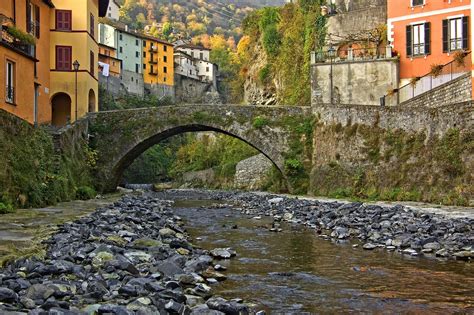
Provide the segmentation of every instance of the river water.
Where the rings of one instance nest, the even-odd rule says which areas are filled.
[[[283,232],[277,233],[268,231],[273,220],[265,217],[259,220],[248,218],[235,209],[210,207],[212,201],[181,201],[176,203],[176,211],[184,220],[195,245],[208,249],[219,247],[230,247],[239,253],[235,259],[221,262],[229,269],[225,272],[229,279],[213,287],[215,292],[225,298],[239,297],[272,314],[333,313],[436,314],[465,313],[474,314],[474,263],[447,261],[402,255],[398,253],[380,250],[368,251],[353,247],[353,243],[334,243],[320,238],[312,230],[288,224],[282,226]]]

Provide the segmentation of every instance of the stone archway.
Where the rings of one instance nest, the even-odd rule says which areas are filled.
[[[93,89],[90,89],[88,97],[88,112],[91,113],[96,112],[96,98],[95,93]]]
[[[97,152],[98,156],[96,177],[98,189],[106,192],[115,190],[125,169],[140,155],[149,148],[168,138],[182,133],[211,131],[221,133],[241,140],[253,147],[264,155],[284,174],[285,162],[291,141],[300,141],[301,136],[296,132],[307,119],[312,120],[311,108],[307,107],[295,107],[219,105],[182,105],[117,111],[99,112],[88,115],[90,133],[93,139],[91,145]]]
[[[65,93],[58,93],[53,96],[51,101],[52,111],[52,125],[59,127],[65,126],[67,124],[71,121],[71,99],[69,95]]]

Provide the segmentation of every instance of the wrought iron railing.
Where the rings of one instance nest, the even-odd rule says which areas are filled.
[[[10,103],[14,103],[15,101],[15,91],[14,87],[10,86],[6,86],[5,99],[6,102]]]
[[[23,42],[13,36],[9,33],[8,34],[7,27],[5,26],[1,26],[0,29],[0,38],[1,42],[7,45],[11,48],[15,50],[19,51],[33,57],[35,56],[35,46]]]
[[[329,63],[331,62],[336,63],[340,62],[361,61],[367,61],[381,59],[385,59],[392,58],[392,50],[391,46],[385,46],[381,47],[377,47],[354,49],[350,48],[331,52],[332,51],[324,51],[312,52],[311,57],[311,64],[325,63]]]
[[[427,74],[421,77],[412,78],[411,82],[401,87],[387,92],[389,93],[381,98],[381,105],[396,105],[407,101],[422,94],[462,76],[471,71],[471,52],[466,52],[463,56],[446,64],[441,66]]]

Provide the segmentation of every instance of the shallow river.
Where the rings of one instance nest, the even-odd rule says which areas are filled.
[[[279,233],[267,231],[272,219],[264,217],[260,220],[247,218],[235,210],[207,208],[211,201],[181,201],[176,204],[178,215],[182,216],[195,244],[203,248],[230,247],[237,251],[237,257],[221,263],[229,268],[225,273],[229,279],[214,287],[216,293],[226,298],[240,297],[271,313],[299,314],[304,313],[367,313],[438,314],[461,313],[474,314],[474,264],[462,262],[437,260],[419,257],[406,256],[381,250],[367,251],[352,247],[353,243],[334,243],[320,238],[312,230],[283,223],[283,232]]]

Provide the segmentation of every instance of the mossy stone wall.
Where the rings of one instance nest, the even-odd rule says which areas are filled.
[[[90,169],[92,154],[89,149],[83,132],[76,133],[76,127],[55,138],[44,128],[35,128],[24,121],[0,109],[0,202],[18,207],[38,207],[76,198],[76,189],[82,186],[92,186],[92,180]],[[58,151],[54,141],[63,148]]]

